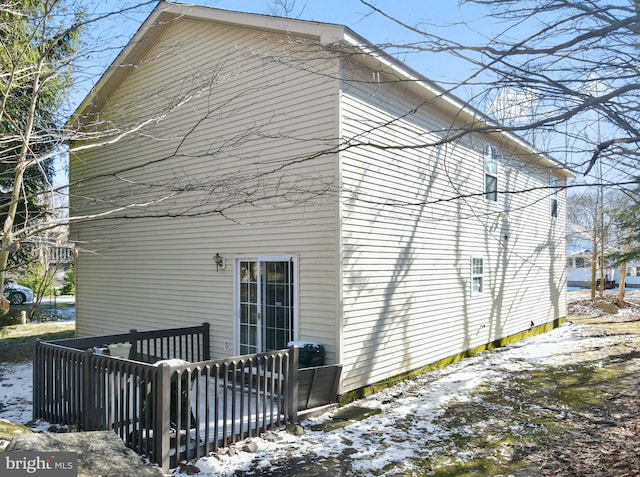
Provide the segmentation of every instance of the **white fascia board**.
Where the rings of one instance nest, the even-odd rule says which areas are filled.
[[[576,175],[556,160],[538,150],[516,134],[508,131],[501,131],[501,126],[488,116],[472,107],[462,100],[431,81],[405,64],[397,60],[387,53],[377,48],[361,36],[345,28],[344,41],[350,46],[359,50],[380,62],[384,67],[388,68],[401,77],[405,78],[411,83],[416,85],[428,95],[442,100],[452,114],[459,118],[464,117],[469,123],[496,129],[492,134],[501,136],[516,148],[534,156],[539,164],[550,168],[560,176],[567,178]]]
[[[325,38],[328,40],[341,37],[345,28],[341,25],[302,20],[259,14],[234,11],[207,7],[173,3],[162,1],[157,8],[163,12],[171,14],[177,17],[179,16],[201,20],[207,20],[229,25],[268,31],[281,34],[289,34],[321,39]]]
[[[162,34],[168,26],[172,20],[179,18],[189,18],[202,21],[212,21],[218,23],[262,30],[282,34],[289,34],[311,38],[316,38],[323,44],[331,44],[344,41],[345,27],[341,25],[291,19],[258,14],[238,12],[220,9],[161,1],[155,8],[133,36],[129,42],[118,55],[69,119],[67,123],[71,123],[78,114],[85,112],[90,105],[106,86],[113,82],[118,83],[120,78],[126,76],[127,73]]]

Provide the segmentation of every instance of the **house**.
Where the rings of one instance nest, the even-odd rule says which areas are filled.
[[[627,267],[625,277],[625,288],[640,288],[640,261],[634,261],[627,264]],[[617,267],[612,275],[615,287],[620,285],[620,279],[621,269]]]
[[[565,184],[570,172],[514,135],[494,131],[460,134],[471,127],[487,125],[488,118],[343,26],[160,2],[77,110],[69,125],[76,129],[70,167],[72,224],[69,238],[77,246],[77,331],[82,336],[210,323],[212,358],[280,348],[295,340],[323,344],[326,364],[342,363],[341,395],[503,339],[559,323],[566,316],[565,231]]]
[[[593,254],[594,242],[593,233],[582,226],[572,223],[567,223],[567,257],[566,261],[567,269],[567,287],[590,288],[592,283],[592,264],[594,260],[594,252]],[[601,266],[596,266],[595,273],[596,283],[598,287],[604,273],[605,285],[606,288],[613,288],[619,281],[620,269],[612,266],[611,259],[606,257],[604,271]],[[607,254],[613,251],[610,247],[604,247]],[[630,267],[627,276],[629,276],[631,272],[635,272],[635,268]],[[636,279],[630,277],[630,283],[632,287]],[[600,246],[598,243],[598,254],[601,254]],[[600,257],[597,262],[599,264],[601,259]]]
[[[566,261],[567,269],[567,286],[572,287],[589,288],[592,280],[592,272],[591,265],[593,257],[593,234],[583,227],[577,224],[567,223],[567,257]]]

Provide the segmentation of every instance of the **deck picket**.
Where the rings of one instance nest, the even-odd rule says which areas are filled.
[[[80,430],[111,430],[117,433],[129,447],[158,464],[165,471],[185,460],[203,456],[229,444],[297,420],[297,401],[286,394],[297,388],[298,364],[297,348],[292,348],[266,353],[209,360],[209,325],[198,327],[142,332],[134,330],[125,334],[50,341],[36,341],[34,351],[34,389],[33,416],[55,424],[73,424]],[[131,359],[108,356],[101,351],[108,344],[132,342]],[[189,362],[187,358],[208,358],[203,361]]]

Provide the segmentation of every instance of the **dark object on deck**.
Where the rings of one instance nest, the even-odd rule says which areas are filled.
[[[315,342],[301,341],[293,341],[288,343],[288,346],[297,346],[299,349],[299,368],[322,366],[324,365],[325,357],[325,349],[323,345]]]

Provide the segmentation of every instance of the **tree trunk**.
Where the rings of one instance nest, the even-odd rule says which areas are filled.
[[[627,266],[626,261],[620,265],[620,272],[619,287],[616,304],[620,308],[624,306],[625,288],[626,275],[627,271]]]
[[[596,295],[597,275],[598,250],[597,243],[596,234],[594,230],[593,239],[592,253],[591,266],[591,299],[594,300]]]
[[[16,247],[18,240],[14,236],[13,231],[18,205],[23,188],[24,175],[28,162],[29,155],[31,151],[31,140],[35,119],[36,104],[39,98],[40,90],[40,76],[43,66],[43,58],[40,58],[33,78],[32,87],[33,92],[30,101],[26,126],[23,132],[22,145],[18,158],[16,159],[16,163],[12,188],[11,200],[7,213],[7,217],[3,226],[0,253],[0,286],[4,286],[7,265],[9,256],[11,249]],[[0,300],[0,308],[5,315],[9,310],[9,302],[3,296]]]
[[[617,305],[619,308],[624,306],[625,289],[626,281],[627,267],[627,263],[623,262],[620,266],[620,272],[619,289],[617,297]],[[631,245],[629,240],[625,240],[624,249],[625,254],[629,253]],[[630,229],[628,232],[628,238],[632,238],[632,232]]]

